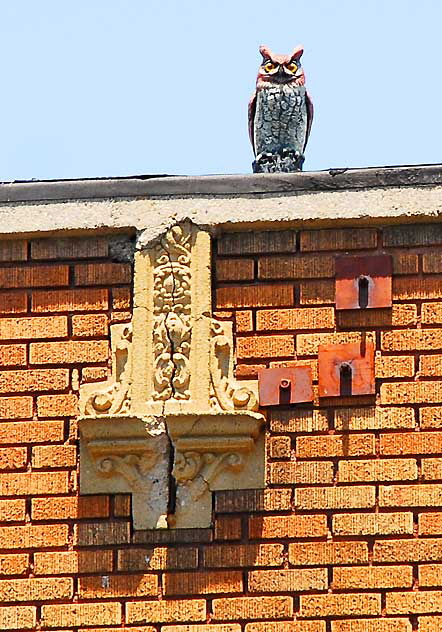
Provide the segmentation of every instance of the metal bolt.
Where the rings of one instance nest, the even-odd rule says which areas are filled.
[[[287,378],[285,378],[280,380],[280,386],[282,389],[286,389],[290,388],[291,384],[291,380]]]

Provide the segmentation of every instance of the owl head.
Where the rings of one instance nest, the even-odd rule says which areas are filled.
[[[270,49],[265,46],[260,46],[259,50],[263,58],[262,62],[258,70],[257,85],[261,87],[267,87],[271,84],[283,84],[292,83],[299,86],[304,85],[305,79],[303,70],[301,66],[300,59],[303,53],[303,47],[300,46],[294,49],[290,55],[282,55],[274,54]]]

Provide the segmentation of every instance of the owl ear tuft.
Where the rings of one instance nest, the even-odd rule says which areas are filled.
[[[259,48],[259,51],[263,58],[264,59],[271,59],[273,55],[272,51],[267,47],[263,45],[262,44]]]
[[[291,59],[300,59],[304,51],[303,46],[297,46],[293,51],[291,55]]]

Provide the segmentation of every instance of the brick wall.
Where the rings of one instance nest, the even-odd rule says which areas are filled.
[[[54,632],[108,632],[125,629],[135,632],[336,632],[434,632],[442,630],[442,241],[429,225],[400,227],[222,235],[216,245],[216,308],[218,316],[235,320],[238,378],[256,377],[257,368],[298,360],[311,365],[317,389],[317,348],[323,341],[355,341],[365,332],[376,342],[376,396],[317,401],[313,404],[268,411],[268,487],[263,491],[216,492],[214,529],[171,531],[132,531],[129,496],[78,496],[77,397],[80,381],[103,380],[109,372],[109,323],[130,319],[131,266],[112,259],[112,239],[106,237],[0,242],[0,630],[46,630]],[[336,314],[334,307],[334,256],[350,250],[356,253],[389,252],[394,259],[394,309]]]

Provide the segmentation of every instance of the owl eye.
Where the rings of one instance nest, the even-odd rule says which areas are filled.
[[[296,63],[294,62],[290,62],[286,67],[290,72],[294,73],[297,71],[298,67]]]
[[[263,67],[266,72],[270,72],[274,70],[276,68],[275,64],[273,64],[270,60],[263,65]]]

